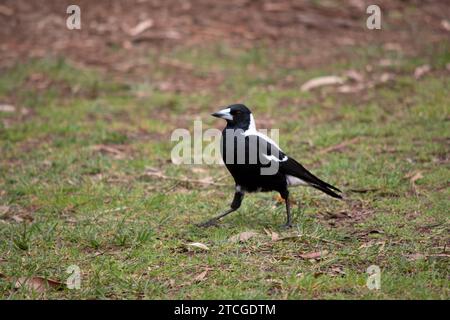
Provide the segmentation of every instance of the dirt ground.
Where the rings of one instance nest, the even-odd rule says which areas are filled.
[[[266,46],[283,47],[296,54],[291,60],[278,62],[295,68],[329,64],[343,54],[341,49],[350,46],[361,46],[382,43],[390,49],[412,54],[449,38],[448,14],[450,10],[450,1],[413,0],[407,1],[376,1],[382,11],[382,31],[366,29],[367,7],[372,1],[357,0],[341,1],[309,1],[303,0],[263,1],[241,0],[214,1],[200,0],[193,1],[181,0],[139,0],[127,1],[111,0],[90,1],[86,0],[70,1],[63,0],[39,1],[1,0],[0,5],[0,68],[5,68],[29,57],[64,56],[82,65],[93,66],[121,77],[140,76],[152,71],[152,62],[147,58],[149,50],[163,55],[178,47],[190,47],[203,46],[224,41],[236,47],[252,47],[262,43]],[[66,28],[67,6],[75,3],[81,7],[81,30],[70,30]]]

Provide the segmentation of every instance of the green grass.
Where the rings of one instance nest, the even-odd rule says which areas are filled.
[[[231,299],[307,299],[311,298],[414,299],[449,299],[448,243],[449,171],[448,160],[450,85],[448,75],[442,69],[449,60],[448,46],[419,57],[394,57],[401,62],[393,71],[398,75],[393,82],[370,89],[365,94],[347,97],[329,90],[304,93],[299,90],[301,83],[314,76],[341,72],[350,68],[358,69],[382,55],[379,48],[355,51],[350,59],[319,69],[295,70],[279,66],[288,53],[267,51],[262,47],[244,51],[219,45],[213,49],[175,50],[169,58],[195,67],[194,78],[207,77],[212,71],[224,77],[219,85],[200,91],[167,92],[159,90],[155,83],[176,74],[176,68],[160,66],[146,81],[121,83],[106,79],[89,70],[82,70],[63,60],[37,60],[15,67],[0,75],[0,101],[9,101],[28,112],[0,113],[0,204],[4,209],[0,222],[0,297],[5,299],[46,298]],[[273,194],[248,194],[240,211],[226,217],[217,228],[201,229],[193,225],[226,209],[233,193],[233,183],[230,176],[220,182],[230,186],[198,186],[144,175],[146,167],[158,168],[169,177],[218,178],[228,174],[222,166],[177,166],[170,163],[171,133],[176,127],[192,130],[194,119],[203,119],[203,129],[222,126],[208,115],[225,104],[243,100],[254,112],[256,119],[280,129],[280,143],[284,150],[301,161],[316,174],[343,189],[374,189],[366,193],[347,193],[347,201],[339,202],[308,189],[293,189],[295,229],[287,232],[278,227],[284,222],[284,206],[277,203]],[[78,265],[82,273],[81,289],[34,291],[27,287],[15,288],[15,280],[21,277],[45,276],[65,283],[69,265]],[[380,290],[368,290],[366,268],[376,264],[382,269]],[[434,61],[434,71],[417,81],[412,76],[415,66]],[[251,229],[259,234],[245,243],[231,243],[229,237]],[[282,236],[300,233],[302,238],[273,242],[263,229],[273,230]],[[323,149],[360,137],[339,152],[320,153]],[[326,212],[346,212],[351,219],[325,220]],[[193,251],[186,248],[189,242],[200,242],[209,246],[210,251]],[[323,251],[329,252],[318,260],[301,259],[300,254]],[[103,153],[91,148],[97,144],[119,149],[119,154]],[[409,177],[418,172],[422,174],[413,187]],[[287,76],[294,79],[293,85],[280,85]],[[209,270],[202,282],[194,279],[205,270]],[[407,259],[417,253],[424,255],[425,259]]]

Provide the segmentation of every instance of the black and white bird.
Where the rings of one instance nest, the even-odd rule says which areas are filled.
[[[245,193],[275,191],[279,192],[280,196],[285,200],[287,217],[285,227],[291,227],[291,217],[288,187],[300,185],[313,187],[335,198],[342,198],[339,189],[323,181],[312,174],[294,159],[285,154],[274,141],[262,133],[257,131],[254,118],[250,110],[244,104],[234,104],[218,112],[212,114],[212,116],[226,120],[227,125],[222,132],[221,145],[222,159],[235,181],[235,194],[229,210],[212,219],[200,224],[200,226],[213,226],[217,221],[240,207]]]

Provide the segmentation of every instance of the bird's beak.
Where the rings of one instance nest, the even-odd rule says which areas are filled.
[[[233,117],[230,112],[230,108],[226,108],[226,109],[221,110],[217,112],[210,114],[215,117],[220,118],[227,120],[233,120]]]

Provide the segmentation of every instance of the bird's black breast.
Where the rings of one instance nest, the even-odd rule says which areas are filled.
[[[265,161],[260,154],[271,154],[271,145],[264,144],[260,144],[258,138],[246,136],[242,134],[237,133],[231,136],[224,131],[222,132],[221,147],[222,158],[227,168],[233,177],[235,181],[243,190],[248,192],[265,191],[281,191],[287,188],[286,176],[277,170],[274,174],[263,174],[263,169],[269,167],[272,163]]]

